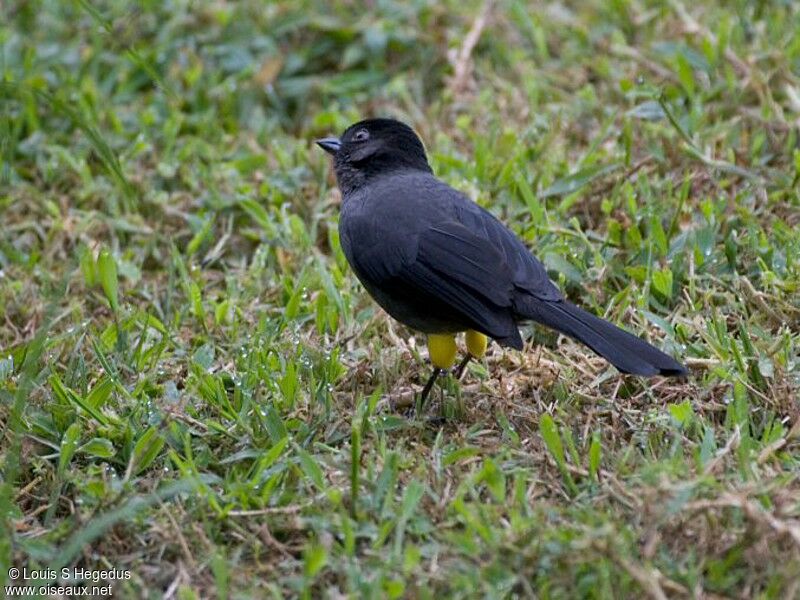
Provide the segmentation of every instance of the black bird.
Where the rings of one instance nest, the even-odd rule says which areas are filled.
[[[487,335],[503,346],[523,349],[518,323],[533,320],[583,343],[623,372],[638,375],[686,376],[687,370],[679,362],[639,338],[567,301],[549,278],[544,267],[509,229],[490,213],[434,176],[421,141],[408,125],[392,119],[367,119],[348,127],[340,138],[327,137],[316,143],[333,156],[336,178],[343,197],[339,225],[340,241],[347,260],[368,292],[391,316],[415,330],[426,333],[434,372],[423,390],[420,403],[424,402],[437,376],[453,366],[456,353],[455,334],[465,330],[468,352],[458,369],[459,377],[471,356],[480,358],[486,349]]]

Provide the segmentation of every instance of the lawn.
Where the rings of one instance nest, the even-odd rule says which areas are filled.
[[[302,597],[799,598],[800,578],[800,4],[789,1],[649,1],[343,2],[4,0],[0,19],[0,581],[34,585],[8,575],[11,568],[44,571],[62,569],[112,570],[114,598],[227,598]],[[493,347],[459,382],[444,378],[419,419],[401,411],[430,374],[423,337],[390,320],[365,293],[344,259],[336,230],[340,200],[328,156],[312,143],[364,117],[389,115],[410,122],[424,139],[435,173],[501,218],[532,248],[571,300],[633,331],[688,364],[687,380],[625,377],[584,347],[540,327],[524,325],[525,352]]]

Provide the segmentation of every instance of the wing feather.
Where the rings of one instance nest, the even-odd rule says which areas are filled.
[[[417,299],[421,311],[425,309],[427,301],[447,306],[456,321],[496,338],[519,338],[511,310],[513,280],[503,255],[494,248],[491,242],[476,235],[458,221],[445,221],[431,225],[415,236],[398,239],[384,228],[385,236],[376,238],[374,243],[368,246],[362,243],[358,253],[353,253],[352,262],[361,279],[370,287],[396,298]]]

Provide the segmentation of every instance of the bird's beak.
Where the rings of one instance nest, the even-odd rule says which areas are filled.
[[[327,137],[320,139],[316,140],[316,144],[320,146],[324,150],[330,154],[335,155],[341,147],[341,142],[338,138],[332,137]]]

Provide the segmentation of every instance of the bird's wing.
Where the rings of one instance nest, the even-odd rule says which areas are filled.
[[[544,266],[530,251],[523,242],[492,214],[473,202],[459,202],[456,209],[459,221],[478,236],[487,239],[495,250],[500,253],[511,274],[511,278],[516,288],[540,300],[557,301],[564,297],[550,279]]]
[[[513,287],[512,275],[504,256],[487,240],[478,236],[458,222],[450,221],[434,225],[422,232],[419,237],[416,261],[426,266],[457,285],[462,291],[475,293],[498,307],[510,306],[510,297]]]
[[[511,272],[502,253],[497,251],[491,242],[475,234],[459,222],[452,220],[430,224],[416,235],[392,242],[393,236],[388,230],[382,243],[366,248],[362,244],[359,252],[353,256],[354,266],[361,276],[378,287],[412,292],[423,301],[427,299],[452,308],[454,318],[496,338],[519,337],[510,309],[514,286]]]

